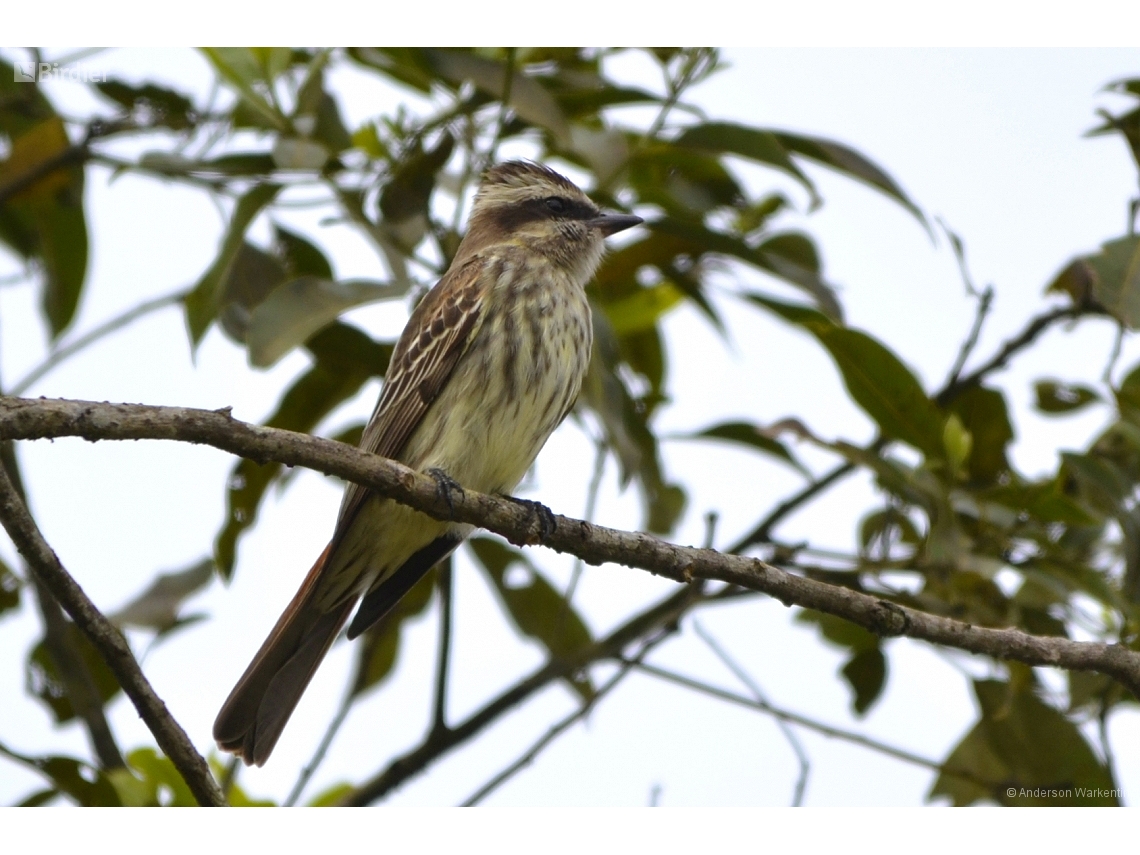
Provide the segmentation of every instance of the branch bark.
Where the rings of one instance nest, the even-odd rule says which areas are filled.
[[[29,567],[100,652],[160,746],[177,768],[201,805],[223,806],[225,802],[207,764],[147,681],[122,635],[99,611],[65,569],[43,537],[5,472],[0,467],[0,520]]]
[[[978,654],[1040,666],[1099,672],[1114,678],[1140,698],[1140,654],[1122,645],[1035,636],[1016,629],[980,627],[892,603],[888,600],[792,574],[754,558],[671,544],[645,533],[621,531],[554,514],[554,531],[547,533],[541,510],[474,491],[452,492],[449,503],[440,497],[435,480],[393,461],[373,456],[341,443],[233,420],[228,409],[217,411],[61,400],[4,398],[0,400],[0,439],[28,439],[78,436],[90,440],[163,439],[210,445],[259,462],[273,461],[292,466],[299,465],[356,482],[434,517],[470,523],[497,533],[518,545],[539,544],[580,557],[591,564],[615,563],[646,570],[678,582],[713,579],[768,594],[783,602],[840,616],[882,637],[905,636]]]

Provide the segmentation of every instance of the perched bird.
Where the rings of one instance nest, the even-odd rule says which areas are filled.
[[[512,161],[490,168],[477,191],[466,234],[447,272],[414,310],[394,350],[384,387],[361,441],[362,449],[435,475],[442,485],[455,484],[481,492],[507,494],[517,486],[548,438],[574,405],[588,366],[592,343],[591,313],[584,290],[603,258],[604,238],[642,222],[639,216],[604,214],[575,184],[556,172],[537,163]],[[360,605],[347,631],[350,639],[362,634],[399,601],[430,568],[453,551],[472,531],[471,525],[436,520],[354,484],[347,485],[332,539],[227,699],[215,721],[213,733],[219,747],[259,766],[265,763],[309,681],[358,601]]]

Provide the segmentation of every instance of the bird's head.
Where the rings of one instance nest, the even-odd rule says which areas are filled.
[[[583,284],[592,277],[604,253],[604,238],[642,222],[636,215],[605,214],[569,179],[543,165],[525,161],[508,161],[495,166],[486,173],[477,192],[466,236],[458,256],[471,254],[493,245],[518,244],[548,256],[554,261],[572,270]]]

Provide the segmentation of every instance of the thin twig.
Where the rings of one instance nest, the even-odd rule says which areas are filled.
[[[198,753],[180,725],[174,720],[141,671],[122,635],[98,610],[62,565],[43,537],[5,472],[0,467],[0,519],[12,540],[30,568],[100,652],[161,748],[177,769],[200,804],[222,806],[225,802],[205,760]]]
[[[755,681],[702,626],[699,621],[694,620],[693,625],[696,633],[722,662],[752,693],[756,701],[771,707],[770,701]],[[798,760],[800,769],[793,795],[792,807],[802,807],[804,793],[810,772],[811,763],[806,750],[786,720],[776,716],[777,726],[791,747]]]
[[[301,796],[306,786],[325,758],[330,747],[336,735],[346,719],[356,696],[351,685],[339,705],[336,713],[326,729],[321,740],[309,761],[303,768],[295,783],[286,799],[282,804],[287,807],[295,805]]]
[[[994,291],[992,286],[988,286],[977,296],[978,300],[975,316],[967,338],[960,348],[956,359],[949,373],[945,386],[949,387],[956,383],[971,353],[976,346],[985,320],[992,306]]]
[[[453,596],[453,557],[448,557],[438,568],[438,588],[440,596],[440,617],[438,651],[433,710],[432,731],[447,729],[446,718],[448,678],[451,648]]]
[[[1116,365],[1122,351],[1123,340],[1125,333],[1125,326],[1121,323],[1117,321],[1113,347],[1101,378],[1106,385],[1112,386],[1112,373]]]
[[[584,519],[589,522],[593,522],[602,479],[604,475],[607,446],[603,438],[599,437],[595,441],[595,458],[593,472],[588,486],[586,503],[584,511]],[[560,627],[565,625],[565,620],[568,613],[579,582],[584,569],[584,561],[576,556],[571,575],[564,597],[564,604],[560,614]]]
[[[677,622],[693,606],[702,600],[694,588],[686,586],[628,621],[605,638],[568,660],[550,661],[487,704],[463,722],[442,733],[430,734],[421,745],[391,762],[385,769],[346,798],[344,804],[352,806],[367,805],[379,800],[452,749],[472,738],[525,700],[552,683],[578,672],[592,663],[605,659],[620,659],[624,648]]]
[[[60,364],[101,339],[119,330],[142,317],[164,307],[178,303],[187,292],[183,290],[143,302],[103,323],[94,329],[71,342],[56,349],[41,363],[15,384],[10,394],[16,396],[25,394],[31,386]]]
[[[517,773],[532,763],[541,752],[561,734],[586,717],[602,698],[617,686],[638,662],[654,647],[667,637],[668,631],[659,631],[656,637],[647,640],[635,656],[621,663],[617,672],[588,700],[581,704],[579,708],[554,725],[517,759],[480,788],[460,806],[466,807],[475,806]]]
[[[493,165],[504,128],[509,107],[515,71],[516,56],[517,52],[515,47],[507,48],[507,58],[496,126],[486,157],[487,166]]]
[[[1099,312],[1086,305],[1070,305],[1052,309],[1033,318],[1020,333],[1006,342],[993,357],[973,372],[946,385],[933,399],[941,406],[946,406],[965,390],[980,384],[988,375],[1005,367],[1013,356],[1030,345],[1044,332],[1056,323]]]
[[[936,761],[864,735],[826,724],[793,712],[719,688],[692,678],[642,662],[634,666],[643,672],[716,698],[756,710],[828,737],[858,745],[908,763],[971,782],[989,791],[996,791],[998,783],[980,778],[967,770],[948,767]]]

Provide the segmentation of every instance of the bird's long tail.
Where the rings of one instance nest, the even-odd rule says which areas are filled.
[[[219,746],[243,759],[246,764],[263,765],[270,755],[283,729],[316,670],[349,616],[356,601],[352,599],[330,611],[320,611],[314,599],[317,579],[329,555],[327,546],[310,571],[301,587],[226,700],[214,723],[213,734]]]

